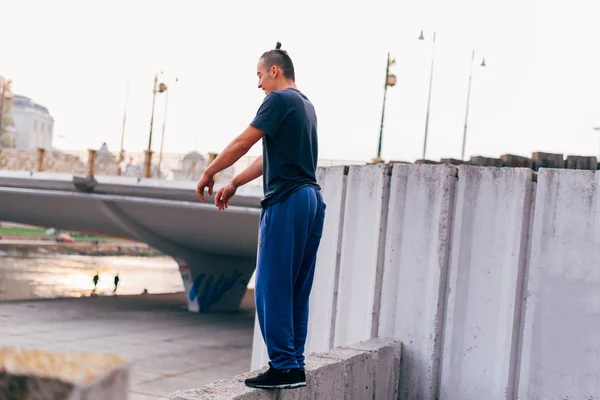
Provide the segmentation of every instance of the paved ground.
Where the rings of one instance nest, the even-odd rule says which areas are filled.
[[[0,302],[0,337],[2,346],[18,346],[60,351],[115,353],[133,362],[130,386],[130,400],[155,399],[180,389],[196,388],[218,379],[224,379],[248,371],[250,367],[254,313],[252,306],[252,292],[248,292],[239,313],[217,314],[198,314],[187,312],[183,295],[148,295],[6,302]]]

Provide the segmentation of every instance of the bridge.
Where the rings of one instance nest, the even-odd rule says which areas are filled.
[[[261,198],[263,194],[261,179],[256,179],[238,190],[226,211],[217,211],[210,195],[204,204],[196,198],[196,182],[215,155],[193,152],[186,154],[160,154],[155,164],[150,153],[128,153],[122,156],[110,153],[104,145],[100,150],[68,152],[40,149],[25,150],[0,148],[0,221],[25,223],[39,226],[98,233],[141,241],[173,257],[179,266],[188,299],[188,310],[193,311],[236,311],[255,268]],[[216,189],[252,163],[255,158],[247,155],[231,167],[216,175]],[[319,166],[362,163],[357,161],[319,160]]]
[[[16,171],[1,170],[0,175],[0,220],[70,230],[93,232],[141,241],[173,257],[179,266],[187,296],[189,311],[226,311],[237,310],[255,266],[262,188],[255,186],[241,187],[226,211],[217,211],[209,195],[206,203],[199,202],[195,193],[196,186],[194,181],[174,181],[117,176],[103,176],[87,177],[63,173]]]

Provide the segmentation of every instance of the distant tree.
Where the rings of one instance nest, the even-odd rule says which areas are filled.
[[[5,98],[3,107],[2,116],[2,120],[0,136],[0,146],[5,147],[13,147],[11,133],[14,123],[12,117],[12,113],[13,103],[12,99],[7,99]]]
[[[0,75],[0,146],[5,147],[12,147],[12,139],[10,135],[14,123],[12,118],[13,96],[11,89],[11,82]]]

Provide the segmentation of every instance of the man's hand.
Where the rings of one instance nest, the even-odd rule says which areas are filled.
[[[219,189],[217,193],[214,198],[215,204],[219,210],[223,210],[228,207],[228,201],[235,195],[237,188],[234,183],[230,182],[228,184]]]
[[[214,179],[212,175],[207,175],[205,172],[200,179],[197,184],[197,195],[202,202],[206,201],[204,193],[204,189],[208,188],[208,194],[212,196],[214,184]]]

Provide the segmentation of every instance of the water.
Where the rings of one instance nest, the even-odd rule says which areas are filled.
[[[90,296],[93,289],[93,277],[98,271],[99,277],[96,294],[101,295],[113,295],[115,273],[119,275],[120,280],[117,294],[141,294],[146,288],[150,294],[180,292],[184,290],[183,283],[176,263],[171,257],[130,257],[122,256],[116,257],[53,255],[33,255],[24,257],[0,256],[0,300],[13,300],[67,297],[79,297]]]

